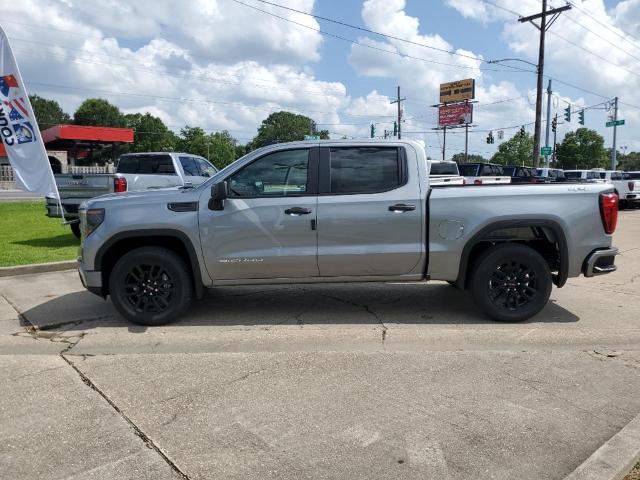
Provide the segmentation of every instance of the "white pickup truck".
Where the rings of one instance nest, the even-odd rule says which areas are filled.
[[[105,194],[181,186],[198,185],[217,173],[217,169],[205,159],[199,156],[186,153],[162,152],[124,154],[119,157],[115,174],[59,174],[55,175],[64,215],[67,220],[78,219],[78,208],[83,201]],[[47,217],[61,217],[58,201],[53,197],[47,197]],[[80,234],[79,223],[70,223],[72,232],[79,238]]]
[[[640,180],[634,180],[629,173],[620,171],[599,171],[600,177],[609,183],[613,184],[616,193],[619,197],[619,204],[621,210],[631,205],[640,203]]]
[[[464,177],[460,176],[457,163],[453,161],[442,161],[428,160],[430,183],[432,187],[441,186],[460,185],[464,185],[465,181]]]
[[[486,185],[509,184],[511,183],[511,177],[504,175],[501,165],[486,163],[466,163],[458,165],[459,172],[465,179],[465,183],[468,185]]]

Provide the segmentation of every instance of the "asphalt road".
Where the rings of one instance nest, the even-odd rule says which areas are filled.
[[[74,271],[0,278],[0,438],[0,477],[17,479],[48,478],[214,479],[223,478],[435,478],[562,479],[640,412],[640,211],[622,212],[615,243],[621,250],[618,272],[604,277],[571,279],[564,289],[555,289],[550,304],[536,317],[522,324],[496,324],[478,314],[466,295],[443,283],[251,287],[223,288],[211,292],[178,323],[153,329],[131,325],[119,318],[109,303],[83,291]]]
[[[37,200],[44,200],[44,196],[40,194],[35,194],[31,192],[26,192],[18,190],[0,190],[0,202],[5,201],[14,201]]]

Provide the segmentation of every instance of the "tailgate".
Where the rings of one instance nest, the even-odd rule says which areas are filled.
[[[56,182],[61,199],[70,198],[90,198],[113,192],[113,174],[69,174],[67,175],[55,175]]]

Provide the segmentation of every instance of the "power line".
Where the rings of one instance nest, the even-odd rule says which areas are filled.
[[[572,2],[567,2],[570,4],[577,10],[586,16],[590,18],[618,36],[622,39],[626,41],[637,48],[640,48],[636,43],[630,40],[626,37],[630,37],[635,40],[640,42],[640,39],[618,27],[616,27],[608,23],[602,21],[585,10],[579,6]],[[623,31],[624,35],[619,33],[616,29]]]
[[[406,58],[422,61],[428,63],[436,64],[458,68],[483,71],[514,72],[530,72],[529,70],[525,70],[505,65],[511,70],[482,68],[436,61],[401,53],[397,51],[389,50],[384,49],[356,41],[352,39],[331,33],[301,23],[251,5],[238,0],[231,0],[237,3],[279,19],[322,34],[331,37],[359,46]],[[461,54],[454,55],[462,56],[473,59],[481,63],[487,63],[487,61],[477,57],[466,56]],[[300,13],[312,16],[314,15],[300,11]],[[443,52],[454,54],[444,49]],[[425,45],[419,44],[428,48],[437,48],[435,47],[428,47]],[[376,33],[380,35],[387,36],[386,34]]]

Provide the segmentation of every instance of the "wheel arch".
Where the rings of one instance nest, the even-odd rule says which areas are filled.
[[[557,245],[558,255],[558,273],[553,277],[554,284],[558,287],[563,287],[568,278],[569,260],[568,244],[565,232],[561,225],[553,220],[514,220],[497,221],[485,226],[473,235],[463,248],[456,285],[462,288],[466,288],[475,259],[473,254],[479,254],[492,245],[500,243],[522,241],[522,237],[517,236],[495,239],[491,237],[491,233],[515,229],[540,229],[548,243]]]
[[[182,257],[190,268],[190,273],[192,278],[195,296],[199,299],[204,295],[204,286],[202,281],[200,265],[196,250],[188,236],[182,231],[171,229],[143,229],[121,232],[110,237],[100,248],[95,257],[94,266],[95,270],[101,271],[102,279],[102,296],[106,297],[109,293],[108,289],[110,274],[118,258],[134,249],[147,246],[158,246],[168,248]]]

